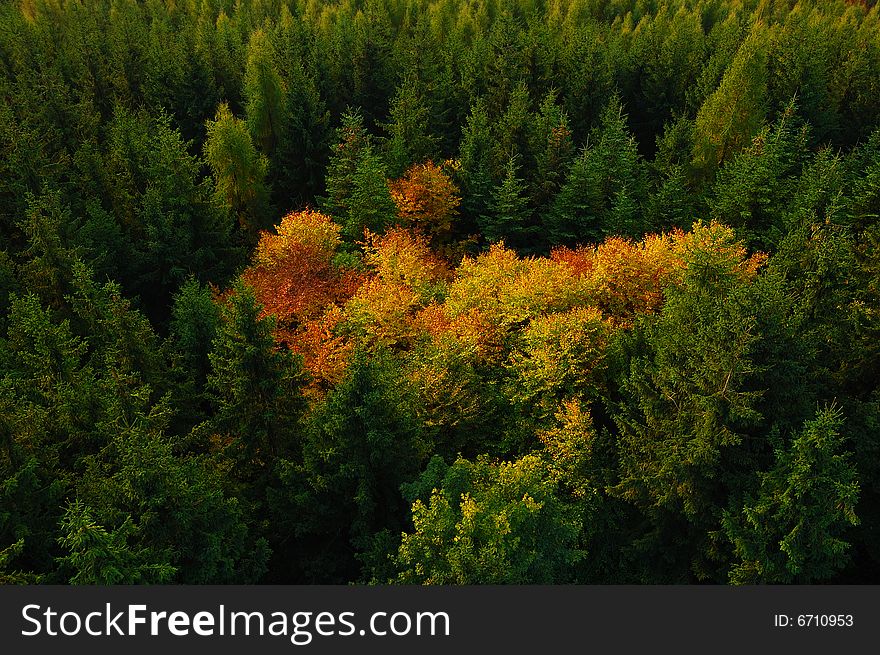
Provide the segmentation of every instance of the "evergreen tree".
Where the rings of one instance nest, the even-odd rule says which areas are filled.
[[[480,217],[487,214],[491,203],[494,184],[492,168],[492,139],[488,115],[483,102],[478,100],[472,107],[463,132],[460,150],[460,168],[458,174],[463,197],[462,206],[465,216],[475,228]]]
[[[212,369],[206,380],[216,415],[206,428],[224,436],[226,456],[236,464],[237,479],[253,484],[271,471],[274,458],[297,453],[300,447],[299,422],[303,402],[299,389],[303,381],[300,361],[289,352],[279,349],[272,338],[273,321],[263,316],[251,289],[241,282],[237,282],[227,303],[220,307],[220,320],[209,357]]]
[[[336,132],[337,143],[333,146],[327,172],[326,183],[327,196],[321,199],[321,205],[324,211],[338,219],[344,225],[347,221],[355,185],[355,177],[359,163],[364,159],[373,158],[371,137],[364,127],[360,111],[348,109],[342,116],[342,123]]]
[[[374,535],[384,530],[397,535],[403,526],[406,506],[400,493],[400,485],[415,478],[428,451],[420,426],[412,413],[409,393],[391,359],[381,352],[371,357],[360,350],[354,355],[345,377],[313,415],[304,450],[303,472],[308,478],[310,489],[302,498],[298,513],[309,522],[302,529],[317,549],[311,558],[318,557],[320,569],[330,580],[351,579],[356,575],[355,553],[368,554],[375,546]]]
[[[98,585],[129,584],[158,584],[170,582],[176,572],[175,568],[146,549],[132,548],[127,541],[137,531],[130,518],[115,530],[109,531],[95,522],[90,509],[78,501],[68,505],[61,523],[59,543],[70,552],[60,560],[62,570],[70,572],[69,583],[77,585],[87,584]]]
[[[254,143],[263,155],[271,158],[291,118],[284,112],[287,108],[286,93],[282,79],[275,67],[274,56],[268,36],[263,30],[257,30],[251,35],[247,50],[247,63],[244,79],[244,93],[248,128]]]
[[[352,190],[347,214],[343,221],[343,234],[351,241],[359,241],[363,239],[366,230],[376,233],[381,233],[396,220],[397,209],[390,192],[385,168],[380,158],[368,150],[361,154],[352,178]]]
[[[758,22],[740,47],[726,71],[718,87],[706,100],[698,112],[695,125],[693,165],[703,176],[711,178],[720,165],[736,154],[749,143],[764,121],[767,98],[767,49],[770,38],[766,27]]]
[[[712,194],[708,201],[713,218],[737,229],[739,235],[752,247],[769,249],[781,238],[785,228],[783,220],[792,195],[799,165],[806,159],[807,131],[797,125],[793,104],[789,106],[773,126],[762,129],[754,138],[750,146],[734,157],[718,173]]]
[[[752,487],[754,473],[769,464],[765,435],[769,429],[794,430],[809,410],[810,387],[801,370],[808,360],[808,345],[800,342],[798,321],[780,278],[769,274],[753,279],[741,247],[734,245],[730,231],[711,226],[696,231],[702,243],[686,253],[688,265],[681,285],[667,288],[666,302],[657,318],[642,317],[635,333],[624,338],[629,340],[626,372],[622,373],[623,401],[614,417],[618,428],[621,479],[614,492],[646,512],[658,526],[658,535],[668,531],[667,539],[683,540],[677,544],[681,579],[686,581],[691,574],[716,579],[722,574],[725,557],[711,541],[722,510]],[[651,548],[670,548],[662,541]]]
[[[572,244],[596,241],[609,234],[638,235],[649,226],[639,224],[637,216],[645,191],[644,168],[638,153],[637,146],[626,125],[626,117],[619,99],[614,96],[603,112],[600,123],[591,135],[590,143],[573,162],[567,178],[546,218],[546,226],[553,244]]]
[[[529,149],[535,158],[535,170],[531,193],[533,206],[537,207],[542,212],[547,210],[549,204],[559,191],[574,154],[572,135],[568,125],[568,118],[563,108],[558,105],[555,93],[551,92],[547,95],[533,118],[529,138]]]
[[[286,117],[286,122],[276,149],[271,170],[272,188],[278,205],[283,209],[293,208],[312,202],[322,190],[330,138],[330,116],[315,80],[303,68],[299,62],[295,62],[287,77],[286,106],[282,112]]]
[[[537,233],[535,226],[531,225],[531,210],[529,206],[526,188],[523,180],[517,177],[517,163],[515,158],[511,157],[508,162],[503,180],[494,190],[490,208],[491,214],[481,217],[481,232],[489,242],[505,241],[509,245],[515,248],[529,250],[538,250],[538,244],[533,240]]]
[[[389,113],[389,122],[383,126],[388,136],[383,146],[389,177],[398,178],[413,164],[436,158],[437,139],[429,133],[429,111],[418,83],[414,78],[405,78],[399,86],[392,101]]]
[[[268,160],[256,150],[249,132],[244,122],[232,115],[228,105],[224,103],[219,106],[214,120],[207,123],[207,139],[205,143],[205,157],[214,177],[216,201],[236,217],[240,227],[248,239],[255,240],[258,230],[268,227],[268,189],[266,185]]]
[[[858,523],[855,508],[859,493],[856,471],[844,446],[845,437],[840,432],[843,422],[840,409],[829,408],[820,412],[787,447],[779,446],[774,467],[762,475],[760,487],[755,497],[749,498],[740,513],[726,512],[724,520],[725,531],[733,543],[739,560],[731,570],[730,581],[735,584],[762,584],[811,583],[829,579],[847,564],[851,544],[845,540],[847,528]]]

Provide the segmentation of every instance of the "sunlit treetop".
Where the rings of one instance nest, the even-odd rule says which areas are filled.
[[[416,291],[421,295],[429,295],[437,289],[441,282],[449,278],[451,274],[444,262],[430,249],[427,238],[404,228],[393,228],[381,235],[368,232],[364,250],[364,261],[376,274],[379,279],[386,283],[402,283]]]
[[[456,277],[449,287],[446,306],[450,316],[456,316],[475,308],[485,311],[491,319],[499,325],[512,326],[549,311],[562,311],[584,303],[585,290],[581,281],[573,274],[573,270],[567,263],[546,258],[521,258],[502,243],[492,245],[488,251],[475,258],[465,258],[456,271]]]
[[[276,228],[276,233],[263,232],[254,255],[254,263],[259,264],[270,264],[284,257],[293,244],[312,249],[329,257],[335,254],[342,241],[340,235],[342,228],[324,213],[308,209],[302,211],[287,213]]]

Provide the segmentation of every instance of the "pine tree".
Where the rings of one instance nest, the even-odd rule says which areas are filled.
[[[273,320],[262,316],[252,290],[241,282],[237,282],[230,297],[220,310],[220,321],[209,356],[211,371],[208,377],[208,387],[216,415],[207,427],[223,436],[228,457],[237,464],[237,474],[240,479],[253,481],[253,475],[263,475],[271,469],[273,458],[298,452],[300,445],[299,422],[303,402],[299,390],[303,380],[301,361],[291,353],[277,348],[272,336]]]
[[[95,521],[90,508],[77,501],[68,505],[61,522],[59,542],[69,553],[60,560],[61,570],[68,573],[68,582],[75,585],[152,584],[169,583],[173,578],[177,570],[160,555],[152,552],[147,548],[133,547],[127,542],[137,531],[129,516],[118,528],[109,531]]]
[[[343,222],[343,233],[352,242],[361,240],[366,230],[376,233],[383,233],[385,228],[394,223],[397,213],[388,185],[386,170],[379,156],[368,150],[361,154],[352,178],[352,192],[349,201],[348,213]]]
[[[617,234],[636,236],[645,232],[648,227],[641,222],[639,214],[645,191],[644,165],[640,158],[635,140],[629,131],[619,98],[613,97],[603,111],[599,126],[592,132],[589,144],[573,162],[567,178],[545,220],[552,243],[569,245],[599,240],[606,235]]]
[[[529,137],[529,149],[535,158],[535,172],[532,185],[532,204],[543,213],[560,189],[565,174],[568,170],[574,153],[574,147],[566,113],[557,103],[556,93],[549,92],[532,121]]]
[[[340,127],[336,131],[336,143],[332,148],[326,179],[327,196],[320,199],[321,208],[344,225],[347,221],[355,184],[354,180],[358,166],[363,157],[372,158],[372,140],[363,125],[363,118],[359,110],[349,109],[342,115]]]
[[[483,102],[479,100],[472,106],[465,126],[460,147],[460,166],[458,174],[462,191],[462,208],[467,219],[476,227],[480,217],[488,213],[494,184],[492,169],[492,152],[493,142],[490,129],[489,118]]]
[[[286,554],[281,545],[287,542],[298,519],[287,515],[289,497],[300,485],[298,481],[284,482],[284,471],[302,458],[303,440],[302,416],[306,408],[302,390],[306,381],[301,358],[276,344],[273,337],[274,319],[263,317],[253,291],[239,280],[220,312],[220,320],[209,357],[211,368],[207,381],[208,398],[215,415],[193,430],[192,440],[196,443],[213,444],[220,469],[225,470],[224,483],[228,493],[236,498],[246,513],[248,529],[267,543],[278,559],[271,565],[275,576],[287,571]]]
[[[679,579],[686,580],[692,575],[721,581],[727,561],[711,542],[721,510],[739,501],[754,484],[754,472],[771,464],[765,434],[774,429],[783,432],[797,428],[810,410],[811,386],[802,371],[808,360],[809,345],[802,342],[799,322],[780,276],[766,274],[755,277],[754,267],[758,260],[745,260],[745,250],[733,240],[732,231],[716,225],[696,227],[684,254],[687,264],[681,284],[667,287],[665,303],[657,318],[642,317],[631,335],[621,335],[626,344],[626,371],[621,373],[623,400],[614,417],[619,432],[620,482],[613,493],[641,508],[657,523],[658,535],[667,534],[643,555],[649,559],[657,555],[656,549],[670,548],[669,539],[684,540],[677,545]]]
[[[779,241],[785,230],[784,221],[801,163],[807,158],[808,132],[806,127],[798,125],[794,105],[790,104],[773,125],[763,128],[753,139],[751,145],[735,156],[719,171],[708,202],[712,218],[737,229],[738,234],[750,247],[768,250]]]
[[[282,112],[287,121],[276,148],[271,171],[272,187],[277,203],[282,210],[297,207],[313,202],[324,185],[324,177],[330,138],[330,116],[315,79],[304,70],[302,64],[297,61],[293,63],[285,80],[287,85],[286,106]]]
[[[740,47],[716,90],[706,100],[700,108],[696,118],[694,138],[693,165],[705,177],[710,179],[721,164],[736,154],[749,143],[764,121],[767,98],[767,49],[770,38],[766,27],[758,22]]]
[[[274,53],[268,36],[263,30],[259,29],[251,35],[247,50],[247,63],[244,79],[244,93],[248,128],[254,143],[262,153],[271,159],[278,144],[282,139],[290,119],[287,113],[286,90],[274,62]]]
[[[406,506],[400,493],[400,485],[416,477],[428,451],[419,425],[412,413],[409,393],[395,363],[382,351],[370,356],[359,350],[353,357],[344,380],[334,389],[312,418],[305,446],[302,475],[306,475],[311,489],[299,500],[305,503],[297,511],[310,523],[303,528],[318,547],[312,558],[318,557],[326,576],[353,576],[357,573],[353,553],[371,551],[375,534],[388,529],[393,535],[403,528]]]

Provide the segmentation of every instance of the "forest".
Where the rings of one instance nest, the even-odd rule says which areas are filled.
[[[9,584],[880,584],[880,6],[856,0],[5,0],[0,3],[0,583]]]

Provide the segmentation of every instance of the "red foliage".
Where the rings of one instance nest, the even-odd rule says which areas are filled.
[[[404,225],[414,228],[428,236],[435,247],[448,242],[452,233],[454,220],[457,215],[460,202],[459,191],[451,179],[442,168],[429,161],[422,164],[415,164],[406,172],[403,178],[389,183],[390,192],[398,208],[398,215]]]
[[[306,210],[286,215],[277,229],[277,234],[262,233],[253,264],[243,274],[244,280],[252,287],[266,314],[273,314],[278,322],[276,337],[279,341],[292,342],[301,325],[321,315],[329,306],[341,304],[351,298],[363,282],[363,277],[354,271],[336,266],[332,260],[338,240],[339,228],[326,215]]]

